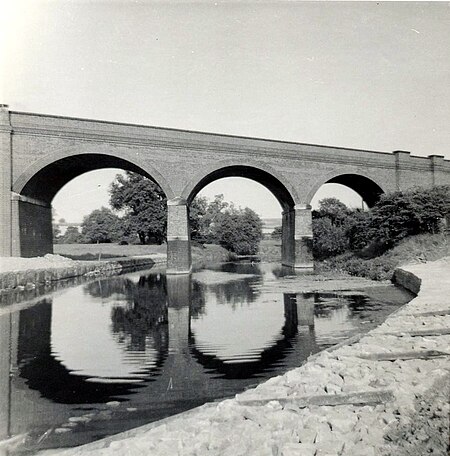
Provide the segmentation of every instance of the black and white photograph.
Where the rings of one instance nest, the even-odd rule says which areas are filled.
[[[0,12],[0,456],[450,456],[450,2],[441,1],[161,0],[1,0]]]

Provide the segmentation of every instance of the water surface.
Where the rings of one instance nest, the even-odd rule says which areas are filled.
[[[191,276],[169,276],[153,270],[97,280],[50,295],[28,308],[2,313],[0,319],[0,440],[12,435],[27,434],[27,441],[15,452],[33,452],[40,449],[78,445],[178,413],[206,402],[232,396],[250,386],[300,365],[309,355],[377,325],[401,304],[411,299],[411,295],[392,286],[364,290],[315,293],[287,293],[266,290],[265,281],[282,280],[283,273],[278,266],[267,264],[227,264],[194,272]]]

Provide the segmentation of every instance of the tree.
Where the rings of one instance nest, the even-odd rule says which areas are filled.
[[[94,211],[83,219],[82,228],[82,234],[87,243],[93,243],[98,242],[103,243],[111,242],[119,239],[121,234],[120,225],[120,218],[107,208],[103,207],[102,208]]]
[[[229,203],[225,202],[223,194],[215,195],[214,200],[208,203],[207,198],[196,197],[191,204],[190,218],[192,239],[205,243],[219,243],[219,242],[215,233],[215,228],[224,210],[229,207]],[[192,229],[192,224],[194,227],[194,232]]]
[[[345,223],[348,215],[353,211],[346,206],[346,205],[336,198],[326,198],[319,201],[319,209],[312,214],[316,218],[320,218],[324,217],[329,219],[334,226],[339,226]]]
[[[396,192],[383,195],[371,211],[370,220],[370,227],[375,233],[376,239],[389,248],[405,237],[422,233],[438,233],[442,228],[442,221],[450,212],[450,186],[439,186],[428,189],[418,188],[405,192]]]
[[[259,216],[252,210],[248,208],[242,209],[238,209],[231,205],[217,215],[217,219],[214,223],[212,230],[212,236],[215,241],[228,250],[240,255],[256,254],[259,248],[259,244],[263,236],[262,229],[263,223]]]
[[[126,172],[125,176],[121,175],[117,175],[110,189],[110,204],[113,209],[126,211],[123,220],[124,233],[127,235],[137,234],[142,245],[153,239],[160,244],[165,241],[167,226],[167,204],[166,197],[162,189],[155,183],[149,179],[141,175],[131,172]]]
[[[282,227],[280,226],[276,226],[278,227],[275,227],[271,234],[271,238],[274,239],[281,239],[282,237]]]
[[[197,197],[193,199],[193,200],[189,208],[189,218],[191,239],[200,242],[206,242],[206,238],[205,234],[206,230],[206,221],[205,217],[207,213],[209,205],[207,198],[203,197]]]
[[[61,230],[58,224],[53,222],[52,224],[53,242],[59,242],[59,241],[61,234]]]
[[[54,243],[58,242],[59,238],[61,234],[61,230],[57,222],[55,222],[56,211],[53,208],[52,210],[52,235],[53,241]],[[61,219],[58,221],[61,222]]]
[[[348,239],[346,235],[346,229],[342,226],[338,226],[334,224],[331,218],[324,217],[313,220],[313,248],[314,256],[319,259],[324,259],[328,257],[337,255],[344,252],[348,247]]]
[[[349,244],[347,236],[347,232],[349,225],[349,221],[352,211],[343,203],[335,198],[325,198],[319,202],[319,209],[313,212],[313,220],[312,224],[313,234],[313,253],[316,258],[322,259],[342,253],[347,249]]]
[[[81,243],[82,241],[82,236],[77,227],[73,226],[69,226],[64,234],[59,238],[58,242],[64,244],[70,244]]]

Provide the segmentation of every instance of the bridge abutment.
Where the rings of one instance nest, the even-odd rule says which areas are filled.
[[[12,235],[11,248],[12,256],[17,257],[29,257],[42,256],[48,253],[53,253],[52,209],[50,204],[38,200],[13,193],[11,199],[10,203],[12,210],[12,216],[11,220],[12,226]]]
[[[12,130],[9,112],[7,105],[0,105],[0,256],[10,257],[12,253],[12,249],[11,245],[12,241],[11,237],[13,232],[11,222],[11,202],[10,197],[12,185],[12,146],[11,142]]]
[[[175,198],[167,202],[168,209],[167,214],[167,274],[182,274],[191,272],[191,251],[189,229],[189,212],[186,201],[180,198]]]

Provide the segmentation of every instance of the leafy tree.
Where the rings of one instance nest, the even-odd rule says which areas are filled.
[[[242,209],[237,209],[232,205],[217,215],[217,221],[215,221],[212,230],[212,236],[219,244],[228,250],[241,255],[256,254],[259,248],[259,244],[263,236],[262,229],[263,223],[259,216],[252,210],[248,208]]]
[[[190,217],[191,229],[191,237],[199,242],[208,243],[219,243],[214,229],[221,219],[224,210],[229,207],[228,203],[224,201],[224,197],[221,193],[220,195],[216,195],[213,201],[208,203],[206,198],[198,197],[194,199],[191,205]],[[192,225],[194,226],[194,230],[192,229]]]
[[[189,208],[189,219],[190,227],[191,239],[200,242],[206,242],[205,233],[205,217],[207,213],[208,209],[208,202],[207,198],[203,197],[196,197],[192,202]]]
[[[345,227],[335,225],[331,218],[323,217],[313,220],[313,248],[314,256],[319,259],[323,259],[328,257],[337,255],[344,252],[348,247],[348,240]]]
[[[81,243],[83,238],[77,227],[73,226],[69,226],[64,234],[60,237],[58,242],[64,244],[70,244]]]
[[[125,176],[121,175],[117,175],[110,189],[110,204],[113,209],[126,211],[123,220],[123,226],[125,235],[137,234],[142,245],[153,239],[160,244],[165,241],[167,226],[167,203],[165,195],[163,191],[157,184],[141,175],[131,172],[126,172]]]
[[[282,227],[280,226],[276,226],[278,227],[275,227],[271,234],[271,238],[274,239],[281,239],[282,237]]]
[[[52,223],[53,243],[54,242],[59,242],[59,241],[61,234],[61,230],[58,224],[54,223]]]
[[[61,234],[61,231],[59,226],[55,221],[56,210],[52,209],[52,232],[53,242],[58,242],[58,240]],[[61,222],[62,218],[58,221]]]
[[[319,203],[319,209],[313,213],[313,218],[320,218],[324,217],[329,219],[334,226],[339,226],[344,224],[346,220],[348,215],[351,214],[352,210],[339,200],[335,198],[324,198]]]
[[[120,237],[120,218],[107,208],[103,207],[102,208],[94,211],[83,219],[82,228],[82,234],[87,243],[92,243],[98,242],[105,243],[115,241]]]
[[[438,233],[442,228],[442,221],[450,212],[450,186],[440,186],[429,189],[418,188],[405,192],[397,192],[383,195],[371,211],[370,220],[370,227],[376,234],[376,238],[388,248],[389,248],[405,237],[422,233]]]

